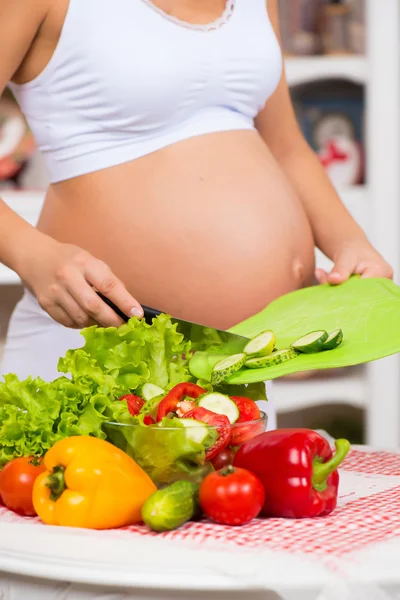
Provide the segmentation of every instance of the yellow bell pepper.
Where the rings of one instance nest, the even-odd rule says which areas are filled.
[[[44,458],[45,471],[36,479],[33,490],[33,506],[44,524],[97,529],[116,528],[142,522],[141,509],[146,500],[156,491],[156,487],[148,476],[131,457],[109,443],[94,437],[86,436],[76,436],[59,441],[47,452]]]

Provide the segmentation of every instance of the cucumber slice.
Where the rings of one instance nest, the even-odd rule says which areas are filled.
[[[275,347],[276,341],[276,337],[273,331],[267,330],[258,335],[247,343],[243,351],[247,354],[251,356],[262,356],[271,354]]]
[[[248,368],[254,368],[252,369],[267,367],[275,366],[292,359],[298,356],[298,352],[293,348],[290,348],[279,350],[267,356],[257,357],[251,358],[246,361],[245,366]]]
[[[218,414],[222,414],[228,417],[231,424],[235,422],[239,417],[239,411],[237,405],[227,396],[223,394],[219,393],[210,393],[203,396],[199,402],[199,406]]]
[[[328,332],[321,330],[319,331],[315,331],[303,336],[292,343],[291,346],[297,350],[303,353],[315,353],[320,351],[324,343],[328,337]]]
[[[154,384],[149,383],[145,383],[142,388],[142,396],[144,400],[148,401],[155,397],[165,394],[165,390]]]
[[[245,353],[238,353],[240,354],[235,354],[219,361],[215,364],[212,370],[212,374],[211,381],[212,384],[218,384],[224,381],[231,375],[242,368],[245,363],[247,356]]]
[[[229,355],[225,354],[209,353],[201,351],[196,351],[190,359],[188,365],[190,373],[197,379],[202,379],[206,381],[211,381],[212,373],[212,369],[216,363],[223,359],[228,357]]]
[[[343,333],[341,329],[337,329],[330,333],[329,333],[328,337],[322,346],[322,350],[329,350],[333,349],[337,347],[342,343],[343,337]]]
[[[189,418],[181,418],[180,421],[185,428],[187,428],[187,437],[196,443],[200,444],[204,444],[209,432],[207,426],[203,423],[197,420]]]

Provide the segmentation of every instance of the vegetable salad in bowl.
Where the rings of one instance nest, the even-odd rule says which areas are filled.
[[[266,417],[260,413],[254,400],[265,400],[265,385],[261,383],[233,386],[201,379],[190,368],[191,359],[206,348],[193,348],[172,322],[168,315],[161,314],[150,324],[135,318],[118,328],[89,327],[81,332],[86,342],[82,348],[69,350],[59,361],[58,368],[61,376],[50,382],[31,377],[21,381],[13,374],[6,375],[0,385],[0,468],[14,458],[24,456],[42,456],[59,440],[78,435],[92,436],[107,440],[123,448],[143,464],[149,474],[160,484],[186,475],[197,477],[212,467],[212,462],[222,450],[240,445],[242,436],[253,435],[265,429]],[[246,399],[247,409],[239,398]]]
[[[102,426],[109,440],[134,458],[157,485],[161,486],[179,479],[186,479],[197,483],[210,471],[223,465],[231,464],[237,447],[265,430],[267,421],[265,413],[260,412],[256,403],[247,397],[231,396],[217,392],[210,392],[198,385],[190,382],[176,384],[166,395],[160,394],[145,401],[141,397],[130,394],[121,398],[127,405],[134,422],[107,422]]]

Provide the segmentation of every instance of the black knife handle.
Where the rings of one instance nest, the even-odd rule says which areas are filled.
[[[119,316],[126,322],[131,318],[126,315],[109,299],[101,293],[97,292],[98,296]],[[142,305],[142,308],[144,312],[144,318],[147,323],[151,324],[154,317],[156,317],[161,314],[161,311]]]

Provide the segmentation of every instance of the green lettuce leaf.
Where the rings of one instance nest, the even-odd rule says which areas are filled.
[[[129,413],[126,402],[120,402],[119,398],[128,393],[133,393],[148,381],[168,391],[177,383],[191,379],[187,364],[190,350],[190,342],[186,342],[167,314],[158,316],[150,326],[143,320],[133,319],[119,328],[104,328],[93,326],[82,331],[86,344],[81,348],[70,350],[59,360],[58,369],[63,375],[51,382],[46,382],[39,378],[31,378],[21,381],[13,374],[6,375],[0,385],[0,467],[14,457],[26,455],[43,455],[57,440],[74,435],[92,435],[105,439],[104,422],[111,421],[133,425],[135,421]],[[147,404],[144,414],[155,414],[160,397]],[[183,452],[184,456],[188,455],[187,447]]]
[[[190,342],[185,341],[183,335],[177,332],[177,325],[172,323],[168,315],[163,314],[153,320],[152,325],[147,324],[144,320],[132,319],[127,323],[118,328],[103,328],[95,326],[83,330],[82,334],[86,341],[83,348],[68,351],[65,357],[59,360],[58,368],[60,372],[70,374],[75,381],[85,376],[98,383],[101,381],[109,387],[108,392],[115,398],[127,391],[135,391],[147,381],[165,389],[171,389],[176,383],[189,380],[190,376],[185,355],[190,351]],[[103,379],[106,375],[110,376],[110,381]]]
[[[105,409],[109,402],[108,397],[103,394],[93,393],[90,385],[84,394],[82,386],[78,386],[68,379],[61,377],[52,382],[29,378],[20,382],[15,375],[5,375],[4,382],[0,382],[0,467],[13,458],[20,456],[41,456],[60,439],[74,435],[93,435],[104,439],[106,437],[101,425],[107,420]]]

